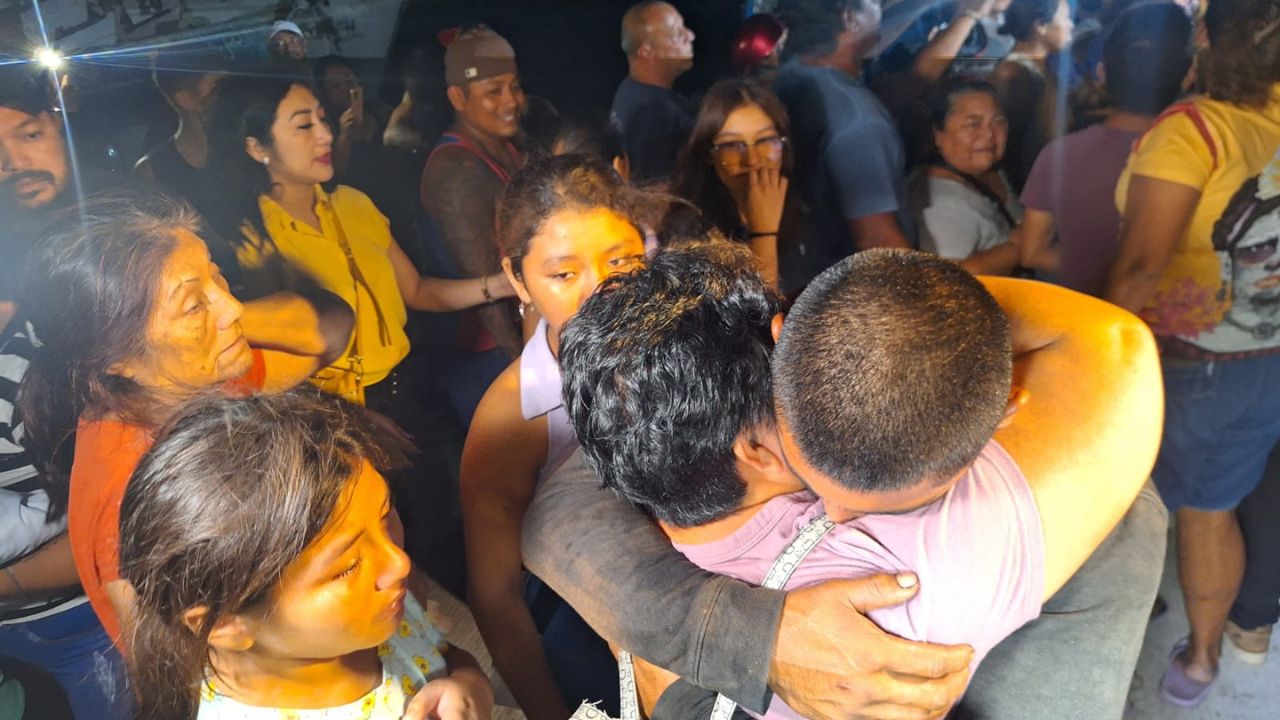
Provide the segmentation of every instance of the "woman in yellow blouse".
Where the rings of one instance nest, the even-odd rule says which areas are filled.
[[[395,370],[411,349],[405,329],[408,308],[427,311],[454,311],[512,296],[515,292],[501,273],[479,278],[452,280],[421,276],[390,233],[388,221],[365,194],[344,185],[328,191],[321,185],[333,179],[332,150],[333,136],[324,119],[321,103],[303,80],[266,74],[230,77],[221,84],[210,121],[211,171],[224,189],[221,205],[209,214],[216,230],[233,241],[248,294],[274,292],[299,280],[314,283],[344,298],[354,308],[357,323],[346,353],[314,378],[322,388],[362,403],[417,437],[423,454],[415,458],[414,491],[397,488],[414,507],[400,507],[412,541],[443,537],[450,520],[458,534],[456,483],[447,469],[457,465],[448,448],[432,446],[437,430],[429,425],[416,388],[419,379]]]

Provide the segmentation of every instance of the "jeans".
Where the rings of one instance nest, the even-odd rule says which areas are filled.
[[[1280,444],[1272,452],[1260,484],[1240,505],[1237,511],[1246,546],[1246,564],[1244,578],[1236,600],[1230,612],[1230,619],[1245,630],[1276,624],[1280,617],[1280,564],[1275,557],[1280,548],[1280,485]]]
[[[533,574],[526,574],[525,599],[542,640],[543,650],[560,693],[570,708],[575,708],[582,702],[600,702],[599,709],[614,717],[620,715],[618,667],[613,654],[604,640],[562,599],[548,586]]]
[[[983,661],[954,717],[983,720],[1119,720],[1125,710],[1127,695],[1164,564],[1169,513],[1149,482],[1124,518],[1070,581],[1045,603],[1041,617],[1022,628],[999,644]]]
[[[1152,477],[1171,513],[1185,507],[1208,511],[1232,511],[1257,486],[1272,448],[1280,438],[1280,354],[1218,362],[1163,359],[1163,377],[1165,385],[1165,421],[1160,450]]]
[[[0,626],[0,656],[12,657],[42,669],[56,677],[66,691],[74,715],[79,720],[125,720],[133,717],[133,695],[127,684],[124,663],[99,622],[88,602],[51,616],[31,621]]]

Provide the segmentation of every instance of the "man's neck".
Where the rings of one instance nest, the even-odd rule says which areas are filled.
[[[174,146],[181,157],[192,167],[200,169],[204,168],[208,159],[208,149],[207,138],[203,124],[198,114],[188,113],[182,113],[179,122],[179,128],[174,137]]]
[[[841,39],[836,49],[831,53],[819,56],[815,55],[802,56],[800,61],[807,65],[836,69],[856,79],[861,79],[864,61],[861,54],[856,50],[855,43],[851,40]]]
[[[689,545],[704,544],[721,540],[735,533],[750,521],[764,506],[777,497],[802,490],[802,486],[790,487],[777,483],[754,482],[745,477],[746,495],[738,508],[728,515],[717,520],[694,527],[679,528],[660,521],[659,524],[672,542]]]
[[[1141,114],[1117,110],[1108,115],[1104,123],[1106,127],[1129,132],[1146,132],[1155,122],[1155,116]]]
[[[214,684],[219,692],[242,703],[260,707],[282,707],[302,709],[318,709],[338,706],[353,702],[377,687],[382,680],[382,667],[375,648],[336,658],[316,661],[264,657],[253,652],[226,654],[215,651],[212,659]]]
[[[668,89],[673,88],[676,77],[672,76],[670,72],[659,66],[632,61],[629,65],[629,75],[632,80],[643,84],[656,86]]]

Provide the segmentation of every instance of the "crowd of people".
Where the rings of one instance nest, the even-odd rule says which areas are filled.
[[[880,0],[777,0],[742,24],[728,49],[734,70],[691,101],[673,89],[697,61],[694,32],[672,3],[643,0],[618,18],[628,69],[609,108],[558,108],[524,92],[518,59],[538,54],[482,24],[440,32],[444,67],[408,62],[398,107],[367,97],[352,59],[309,58],[302,28],[278,21],[264,39],[273,64],[247,69],[153,63],[154,85],[173,111],[127,176],[82,154],[54,72],[23,62],[0,67],[0,716],[17,718],[270,718],[487,719],[500,699],[534,720],[613,718],[1121,718],[1147,623],[1158,614],[1167,536],[1174,538],[1189,635],[1171,649],[1160,693],[1171,704],[1195,708],[1214,690],[1224,649],[1263,664],[1280,611],[1280,568],[1272,558],[1280,496],[1280,9],[1278,0],[951,0],[926,8],[898,37],[884,38]],[[427,596],[447,591],[465,598],[495,672],[446,638]]]

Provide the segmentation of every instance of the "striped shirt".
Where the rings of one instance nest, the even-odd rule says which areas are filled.
[[[30,456],[23,447],[23,424],[17,413],[16,402],[19,385],[26,371],[33,348],[38,344],[28,322],[18,314],[0,332],[0,566],[10,565],[31,554],[66,531],[66,515],[51,522],[47,518],[48,497],[41,487]],[[84,594],[78,589],[69,594],[28,603],[16,598],[0,599],[0,625],[28,621],[54,614],[85,602]]]

